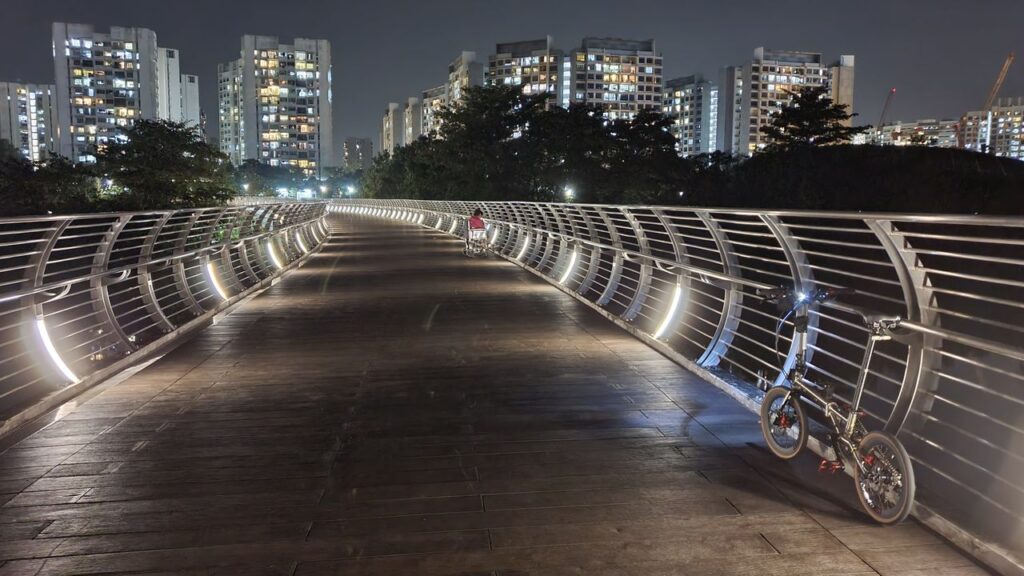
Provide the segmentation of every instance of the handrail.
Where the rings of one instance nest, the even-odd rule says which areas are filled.
[[[262,205],[0,219],[0,420],[12,416],[55,392],[100,373],[171,334],[251,293],[316,249],[327,236],[325,203],[277,203]]]
[[[480,202],[358,199],[331,202],[330,211],[411,222],[458,237],[465,231],[465,217],[478,207],[495,229],[493,251],[531,270],[716,381],[739,385],[752,395],[755,385],[778,378],[778,365],[773,348],[774,312],[748,298],[756,288],[802,284],[856,289],[855,294],[816,313],[815,342],[808,378],[836,383],[839,397],[849,397],[859,371],[859,361],[868,337],[859,310],[902,318],[907,337],[879,343],[867,380],[864,402],[871,426],[899,434],[914,460],[922,502],[976,533],[1007,535],[999,544],[1024,559],[1024,427],[1024,255],[1024,218],[958,215],[867,213],[513,202]],[[793,359],[787,335],[779,347]],[[650,287],[645,293],[622,292],[644,284]]]

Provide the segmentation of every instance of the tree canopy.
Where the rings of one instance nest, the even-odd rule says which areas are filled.
[[[112,205],[123,210],[135,210],[157,208],[170,209],[222,205],[236,193],[231,166],[226,156],[212,147],[201,138],[197,130],[182,123],[142,120],[125,130],[125,139],[109,143],[97,153],[96,173],[104,180],[106,195]]]
[[[678,194],[688,162],[677,155],[667,119],[659,114],[645,112],[630,120],[607,120],[598,108],[576,104],[566,108],[548,106],[547,95],[526,95],[517,87],[497,86],[469,88],[459,104],[440,113],[443,124],[438,138],[426,137],[396,150],[393,156],[380,156],[364,179],[366,194],[378,197],[409,197],[443,199],[558,200],[570,189],[576,202],[653,202]]]
[[[856,115],[848,113],[846,104],[837,104],[827,96],[828,90],[826,86],[807,86],[792,93],[792,100],[782,108],[780,112],[773,116],[769,124],[761,127],[760,131],[772,139],[769,150],[786,150],[807,146],[821,146],[849,142],[854,136],[867,130],[869,126],[851,126],[846,124]]]

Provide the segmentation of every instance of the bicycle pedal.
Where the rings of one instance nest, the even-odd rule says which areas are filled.
[[[844,470],[845,466],[841,460],[834,461],[826,459],[822,459],[819,464],[818,471],[821,473],[827,473],[834,474]]]

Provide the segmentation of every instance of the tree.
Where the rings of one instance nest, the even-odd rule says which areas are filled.
[[[213,148],[202,139],[196,129],[177,122],[142,120],[125,130],[125,139],[112,142],[97,152],[97,172],[105,181],[106,200],[112,209],[129,210],[170,209],[224,205],[236,192],[236,186],[232,179],[231,167],[226,156]]]
[[[431,199],[561,201],[567,188],[572,190],[574,202],[664,202],[676,197],[689,165],[677,155],[666,117],[646,111],[631,120],[608,120],[599,107],[575,104],[567,108],[548,106],[548,94],[526,95],[518,87],[495,86],[470,88],[458,104],[439,113],[443,122],[438,139],[426,137],[396,150],[392,156],[380,156],[364,178],[364,189],[369,196]]]
[[[37,165],[17,155],[0,161],[0,215],[7,216],[75,213],[94,211],[97,198],[96,179],[87,167],[77,166],[56,155]]]
[[[279,195],[278,190],[282,188],[293,189],[303,186],[304,176],[297,172],[281,166],[272,166],[254,159],[248,159],[234,170],[234,176],[236,188],[241,194],[247,196],[274,197]]]
[[[0,162],[2,162],[16,158],[20,156],[18,151],[7,139],[0,139]]]
[[[447,187],[448,194],[485,200],[538,200],[536,160],[540,151],[533,147],[525,136],[544,109],[548,98],[548,94],[526,95],[517,87],[500,85],[488,87],[471,87],[465,91],[462,99],[455,105],[439,112],[441,144],[427,140],[420,148],[433,156],[431,163],[436,168],[436,161],[444,162],[451,178]]]
[[[792,100],[777,114],[773,116],[770,124],[761,127],[760,131],[772,139],[768,150],[786,150],[809,146],[819,146],[849,142],[854,136],[867,130],[870,126],[848,126],[847,124],[856,114],[847,113],[847,105],[834,103],[827,95],[827,88],[823,86],[809,86],[792,93]]]

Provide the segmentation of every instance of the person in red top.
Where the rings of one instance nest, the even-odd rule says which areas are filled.
[[[486,223],[482,217],[482,210],[477,207],[468,221],[468,230],[466,236],[466,253],[470,255],[471,249],[471,243],[475,236],[481,239],[484,233],[485,235]]]

